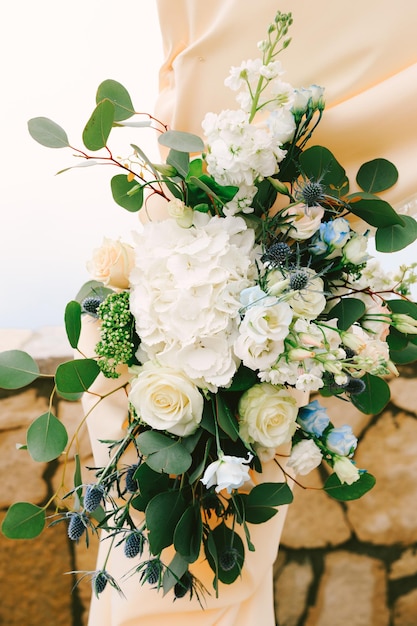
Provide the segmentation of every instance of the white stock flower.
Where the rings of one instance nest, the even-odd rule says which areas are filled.
[[[225,488],[229,494],[233,489],[237,489],[250,480],[248,463],[253,459],[252,455],[248,452],[248,459],[244,458],[220,454],[218,460],[211,463],[206,469],[201,480],[208,490],[216,484],[215,491],[220,492]]]
[[[314,469],[319,466],[323,458],[320,450],[313,440],[309,439],[305,439],[296,444],[292,449],[287,465],[291,469],[297,474],[302,475],[306,475]]]
[[[240,399],[238,408],[240,433],[243,440],[249,443],[256,443],[269,448],[278,446],[290,440],[296,429],[297,406],[296,401],[287,391],[267,383],[261,383],[255,385],[245,392]]]
[[[93,278],[107,286],[120,289],[127,289],[129,286],[129,275],[134,263],[134,254],[133,247],[118,240],[114,240],[107,238],[103,238],[102,246],[93,251],[93,257],[87,264],[87,268]]]
[[[179,436],[188,436],[195,432],[202,418],[203,404],[203,398],[197,387],[186,377],[182,371],[156,365],[149,361],[139,368],[137,377],[132,380],[129,399],[141,420],[156,430],[166,431]]]
[[[348,458],[344,457],[336,457],[333,466],[334,471],[338,477],[341,483],[345,483],[350,485],[357,481],[360,477],[360,473],[356,467]]]

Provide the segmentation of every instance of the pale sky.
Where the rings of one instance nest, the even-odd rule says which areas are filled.
[[[104,236],[115,238],[127,236],[136,225],[137,215],[129,213],[114,203],[110,189],[110,179],[117,171],[107,166],[75,170],[56,176],[57,171],[75,163],[70,150],[48,149],[35,142],[27,132],[27,119],[39,116],[51,118],[66,130],[73,145],[80,147],[82,130],[95,106],[95,93],[99,83],[108,78],[118,80],[129,90],[136,110],[152,112],[157,91],[158,70],[162,57],[160,37],[154,0],[128,0],[118,5],[110,0],[72,0],[69,4],[53,0],[16,0],[3,9],[0,39],[1,94],[0,103],[1,170],[0,179],[0,270],[2,290],[0,305],[0,328],[31,328],[63,324],[63,314],[66,303],[73,298],[81,285],[91,278],[84,267],[93,248],[99,246]],[[119,144],[130,154],[129,143],[135,143],[157,155],[155,137],[149,129],[123,129]]]

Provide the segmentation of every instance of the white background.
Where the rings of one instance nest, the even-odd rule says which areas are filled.
[[[157,91],[158,71],[162,57],[161,43],[155,3],[151,0],[116,2],[108,0],[72,0],[68,3],[51,0],[15,0],[3,8],[0,38],[1,89],[0,104],[0,277],[0,328],[21,328],[36,329],[43,326],[62,325],[65,304],[74,297],[82,283],[91,278],[84,267],[94,247],[99,246],[104,236],[125,238],[136,225],[137,215],[126,212],[111,199],[110,180],[117,170],[107,166],[71,170],[56,177],[56,172],[77,162],[69,149],[49,149],[35,142],[27,132],[27,120],[41,115],[50,118],[66,129],[71,145],[82,147],[81,136],[83,128],[95,106],[95,93],[99,83],[108,78],[118,80],[129,90],[136,110],[152,112]],[[129,143],[136,143],[157,156],[156,138],[150,129],[124,129],[119,132],[126,157],[130,152]]]

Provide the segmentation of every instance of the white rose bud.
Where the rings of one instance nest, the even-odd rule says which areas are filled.
[[[345,483],[349,485],[357,481],[360,477],[359,471],[356,467],[348,458],[344,457],[336,457],[336,460],[334,462],[333,468],[341,483]]]
[[[344,260],[350,263],[357,265],[361,264],[367,261],[369,257],[367,250],[368,240],[367,236],[358,234],[354,234],[348,241],[343,248],[343,256]]]
[[[189,228],[193,224],[193,220],[194,214],[193,209],[185,204],[185,203],[176,197],[168,202],[167,208],[169,216],[175,219],[178,225],[183,228]]]
[[[87,268],[94,279],[108,286],[118,289],[127,289],[129,286],[129,276],[134,264],[134,252],[133,247],[119,240],[115,240],[104,238],[101,247],[94,250],[92,259],[87,264]]]
[[[248,465],[254,456],[249,453],[247,459],[239,457],[231,456],[220,454],[218,460],[213,462],[207,467],[201,481],[208,489],[216,484],[215,491],[219,492],[226,489],[230,494],[233,489],[237,489],[250,480],[249,469]]]

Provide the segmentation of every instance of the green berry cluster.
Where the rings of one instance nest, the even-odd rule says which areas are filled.
[[[97,310],[98,316],[101,321],[101,339],[96,346],[96,352],[99,357],[98,364],[103,374],[109,378],[117,378],[121,375],[116,371],[119,364],[131,364],[138,341],[134,329],[134,319],[130,311],[129,304],[129,292],[114,293],[110,294],[100,305]]]

